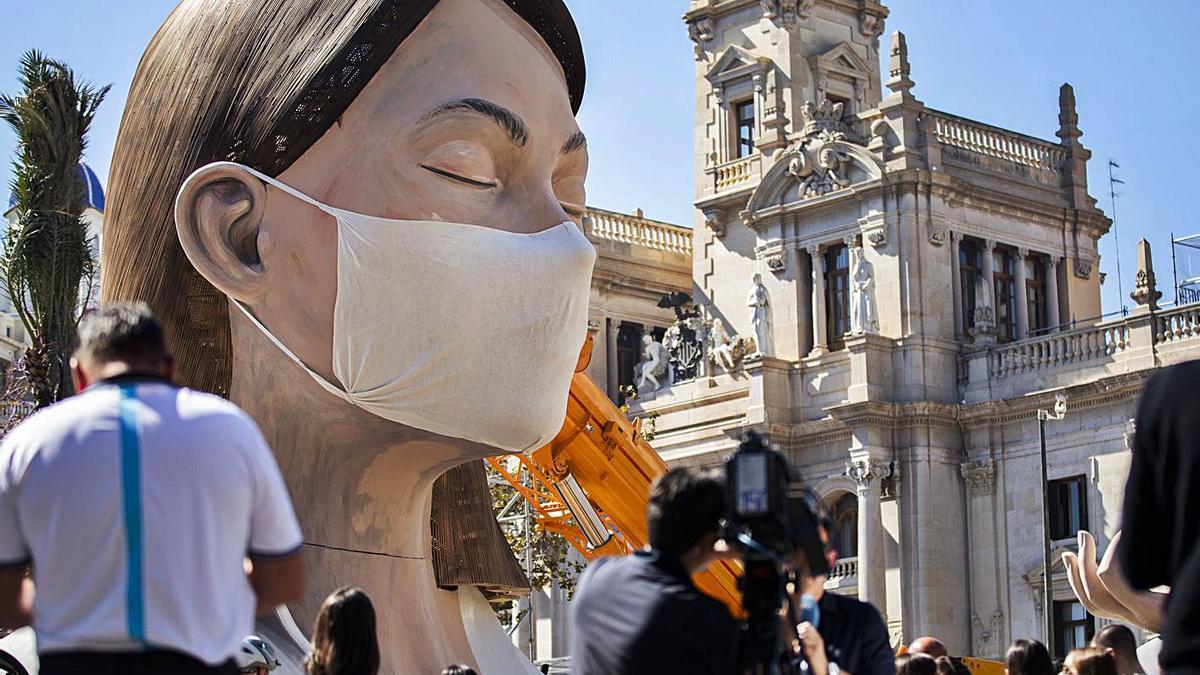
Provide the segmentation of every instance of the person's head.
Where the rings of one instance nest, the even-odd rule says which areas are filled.
[[[1026,639],[1018,639],[1012,643],[1006,654],[1005,663],[1007,675],[1056,675],[1054,664],[1044,644],[1036,640]]]
[[[648,533],[650,546],[662,555],[680,559],[693,572],[704,569],[714,559],[712,553],[719,531],[726,504],[724,483],[712,472],[689,468],[674,468],[657,478],[651,488],[647,506]]]
[[[940,656],[935,658],[937,669],[937,675],[958,675],[958,670],[952,660],[947,656]]]
[[[105,378],[128,374],[150,375],[170,378],[173,371],[173,360],[167,349],[162,328],[145,303],[110,303],[91,313],[81,322],[78,333],[79,344],[70,361],[72,377],[77,390],[82,390],[91,383]]]
[[[457,223],[516,233],[537,233],[568,221],[581,222],[589,153],[574,116],[583,95],[584,65],[577,29],[561,0],[183,0],[167,19],[144,54],[134,78],[114,155],[104,242],[105,298],[143,299],[157,312],[178,358],[181,384],[227,395],[233,374],[233,354],[249,345],[248,318],[230,312],[229,298],[242,302],[307,367],[334,383],[334,309],[338,294],[338,223],[328,214],[273,187],[232,161],[272,177],[329,206],[387,219]],[[531,271],[528,284],[553,292],[550,281]],[[426,288],[395,288],[395,295],[419,297]],[[379,312],[400,311],[393,302],[380,302]],[[248,372],[256,364],[244,358],[238,367]],[[583,343],[586,316],[577,328]]]
[[[322,605],[315,622],[312,640],[312,650],[305,661],[306,675],[376,675],[380,666],[380,652],[376,634],[376,615],[371,601],[363,591],[357,588],[342,588],[331,594]]]
[[[895,657],[896,675],[938,675],[937,663],[934,658],[926,654],[918,653],[907,653]]]
[[[933,637],[927,636],[923,636],[916,639],[910,644],[908,649],[910,653],[920,653],[928,655],[935,658],[950,656],[946,647],[940,640]]]
[[[1067,675],[1118,675],[1116,659],[1109,651],[1095,647],[1086,647],[1073,650],[1066,656],[1063,667],[1063,672]]]
[[[1143,672],[1137,657],[1137,641],[1133,632],[1129,627],[1122,624],[1111,624],[1098,631],[1092,641],[1092,646],[1106,650],[1113,654],[1117,662],[1119,672],[1123,675]]]
[[[244,675],[264,675],[278,668],[281,664],[273,647],[268,642],[257,636],[252,635],[245,638],[235,658],[240,672]]]
[[[468,665],[457,664],[455,665],[448,666],[442,671],[441,675],[476,675],[476,671]]]

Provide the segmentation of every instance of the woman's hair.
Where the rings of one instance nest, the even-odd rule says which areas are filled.
[[[164,325],[168,344],[176,359],[179,384],[227,395],[230,378],[231,347],[226,299],[190,265],[177,239],[173,213],[175,197],[185,178],[198,168],[215,161],[236,161],[275,177],[294,162],[332,126],[380,68],[437,4],[432,0],[183,0],[164,22],[148,46],[135,74],[114,152],[102,250],[103,300],[145,301]],[[573,109],[578,110],[586,77],[577,29],[562,0],[503,0],[544,38],[563,68]]]
[[[921,653],[907,653],[896,657],[895,662],[897,675],[938,675],[938,669],[936,660],[931,656]]]
[[[367,595],[360,589],[347,587],[338,590],[328,596],[320,609],[314,625],[311,652],[305,659],[304,666],[307,675],[376,675],[380,666],[380,653],[376,632],[376,618],[373,606]]]
[[[1118,671],[1115,657],[1107,650],[1096,647],[1086,647],[1073,650],[1067,655],[1064,664],[1064,670],[1075,675],[1118,675]]]
[[[1006,654],[1005,663],[1008,675],[1056,675],[1054,665],[1046,647],[1039,640],[1019,639],[1012,643]]]

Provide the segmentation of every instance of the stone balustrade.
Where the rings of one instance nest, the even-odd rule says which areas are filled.
[[[754,154],[750,156],[736,159],[706,169],[706,174],[712,177],[712,190],[714,194],[720,194],[747,186],[760,177],[761,171],[761,155]]]
[[[857,576],[858,568],[858,560],[855,556],[838,560],[828,574],[827,579],[831,581],[835,581],[855,577]]]
[[[1020,341],[977,348],[968,347],[963,357],[960,384],[964,400],[974,402],[1010,397],[1055,387],[1070,386],[1081,381],[1080,377],[1094,379],[1100,373],[1115,374],[1172,364],[1192,357],[1197,346],[1188,341],[1200,339],[1200,303],[1176,307],[1136,311],[1129,317],[1072,330],[1052,333]]]
[[[1001,160],[1025,167],[1033,171],[1032,177],[1040,181],[1057,186],[1059,174],[1066,160],[1067,152],[1062,146],[1040,139],[984,124],[939,111],[927,110],[926,114],[933,118],[933,128],[937,141],[946,147],[953,148],[971,155]]]
[[[989,352],[989,369],[991,378],[1002,378],[1034,371],[1089,361],[1097,358],[1108,357],[1128,349],[1130,345],[1129,327],[1125,321],[1101,324],[1092,327],[1057,333],[998,346]]]
[[[587,235],[594,239],[628,244],[690,257],[693,251],[692,244],[692,231],[687,228],[635,216],[602,210],[589,207],[585,221]]]

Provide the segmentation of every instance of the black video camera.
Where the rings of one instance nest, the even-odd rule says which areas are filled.
[[[792,572],[814,576],[827,574],[828,570],[814,508],[790,464],[780,452],[772,448],[756,432],[748,432],[726,465],[728,510],[724,539],[743,553],[745,571],[740,583],[747,619],[742,628],[739,661],[740,672],[769,674],[779,672],[784,646],[781,641],[780,610],[786,604],[788,575]]]

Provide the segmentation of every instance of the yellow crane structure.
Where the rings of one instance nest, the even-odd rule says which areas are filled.
[[[530,503],[537,521],[545,530],[562,534],[588,561],[608,555],[621,555],[644,547],[648,541],[646,509],[651,483],[668,469],[665,463],[642,436],[638,423],[630,421],[584,372],[590,360],[592,343],[590,337],[583,349],[572,380],[564,424],[552,442],[529,455],[516,457],[533,479],[526,485],[519,478],[519,471],[511,471],[507,456],[489,458],[490,465]],[[694,578],[698,588],[740,613],[740,596],[737,585],[738,565],[722,560]]]

